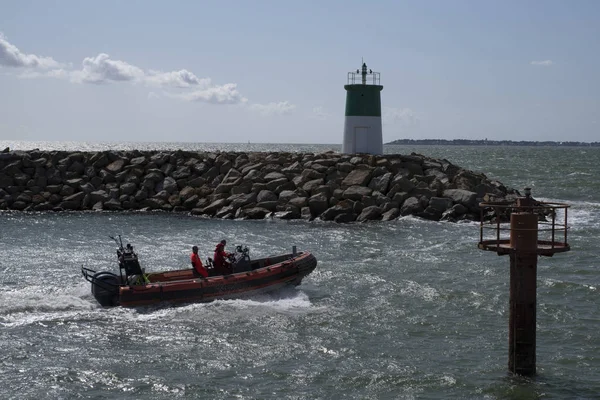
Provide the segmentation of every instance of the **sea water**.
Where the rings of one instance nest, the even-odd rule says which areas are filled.
[[[572,251],[538,260],[537,317],[537,377],[517,378],[507,373],[509,258],[478,250],[479,224],[436,222],[406,216],[395,221],[340,225],[331,222],[278,220],[244,221],[221,220],[166,213],[0,213],[0,398],[7,399],[140,399],[439,399],[454,398],[483,399],[600,398],[600,283],[598,241],[600,237],[600,148],[526,147],[386,146],[385,153],[420,154],[445,159],[518,189],[531,186],[534,197],[547,201],[568,203],[569,241]],[[215,244],[225,237],[230,245],[247,245],[253,258],[291,251],[292,245],[313,252],[320,264],[298,287],[251,299],[128,309],[99,307],[80,273],[81,265],[99,270],[116,270],[115,244],[108,236],[119,234],[136,248],[143,266],[150,271],[188,267],[190,247],[198,244],[202,258],[210,257]],[[340,151],[337,145],[142,143],[2,142],[0,147],[97,151],[103,149],[265,151]]]

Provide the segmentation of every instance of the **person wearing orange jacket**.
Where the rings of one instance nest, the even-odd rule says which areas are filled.
[[[213,262],[214,267],[217,274],[222,275],[231,274],[231,267],[227,260],[230,255],[229,253],[225,251],[226,240],[221,240],[216,246],[214,253]]]
[[[198,254],[198,247],[193,245],[192,249],[192,253],[190,256],[191,263],[193,268],[195,272],[204,278],[208,278],[208,273],[207,269],[203,266],[202,262]]]

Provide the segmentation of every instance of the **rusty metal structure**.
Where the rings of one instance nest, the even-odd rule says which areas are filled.
[[[531,188],[525,188],[525,197],[518,197],[515,202],[480,202],[481,213],[479,249],[495,252],[499,255],[510,255],[509,343],[509,356],[508,367],[510,372],[520,375],[531,376],[536,374],[536,296],[537,262],[538,256],[550,256],[571,250],[567,240],[568,227],[567,220],[567,211],[569,204],[540,202],[531,197]]]

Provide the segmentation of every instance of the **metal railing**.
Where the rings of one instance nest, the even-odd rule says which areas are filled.
[[[484,250],[495,251],[500,254],[511,252],[510,237],[511,231],[523,231],[532,229],[519,229],[510,227],[510,215],[515,212],[519,213],[526,212],[538,215],[538,226],[537,230],[542,238],[538,237],[537,253],[541,255],[549,255],[570,250],[570,246],[567,242],[568,226],[568,215],[567,211],[570,206],[563,203],[538,202],[532,206],[519,206],[511,202],[486,202],[480,203],[481,211],[479,247]],[[492,235],[484,235],[484,232],[492,231]],[[508,233],[508,237],[501,236],[501,232]]]
[[[376,85],[380,85],[380,73],[376,72],[367,73],[364,77],[365,79],[363,83],[363,76],[361,72],[348,72],[347,80],[347,84],[359,84]]]

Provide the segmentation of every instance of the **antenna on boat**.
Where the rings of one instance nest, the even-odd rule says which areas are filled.
[[[109,238],[110,238],[121,248],[123,248],[123,245],[121,235],[118,235],[118,241],[114,236],[110,236],[109,234]]]

